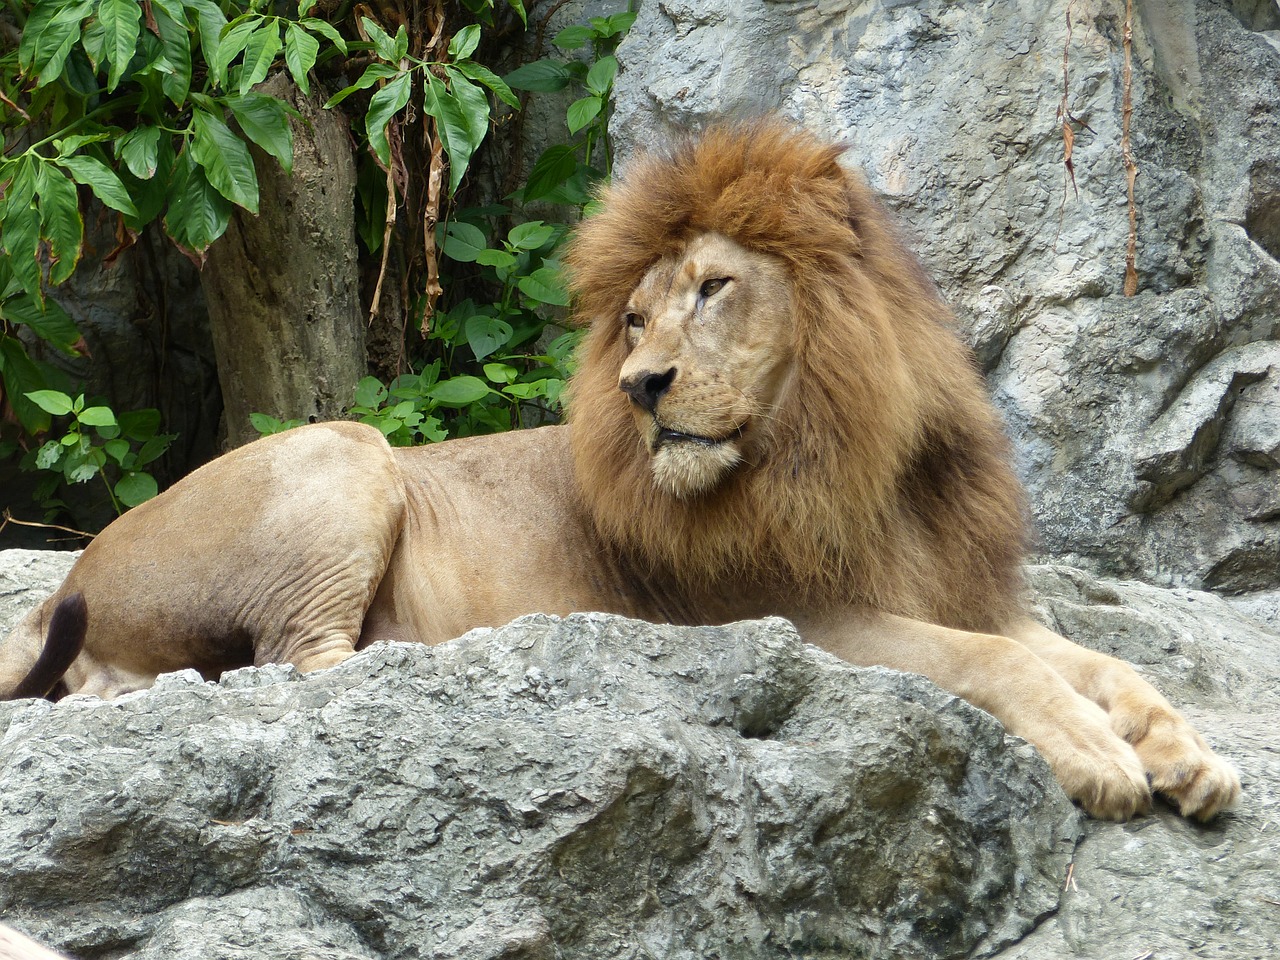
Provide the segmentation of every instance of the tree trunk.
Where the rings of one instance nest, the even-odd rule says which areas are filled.
[[[260,188],[260,214],[255,217],[237,207],[225,235],[210,247],[201,278],[207,301],[223,399],[227,447],[237,446],[257,437],[248,416],[256,411],[284,419],[333,419],[340,415],[365,371],[364,318],[359,296],[354,219],[355,171],[346,123],[340,113],[324,110],[317,90],[305,98],[284,74],[278,74],[260,88],[265,93],[289,98],[303,118],[292,122],[294,142],[294,175],[286,175],[275,160],[253,147]]]

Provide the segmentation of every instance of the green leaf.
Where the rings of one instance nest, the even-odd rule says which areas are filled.
[[[132,200],[117,174],[103,162],[91,156],[85,155],[77,155],[56,159],[56,163],[69,171],[76,182],[86,185],[106,205],[127,215],[136,216],[138,212]]]
[[[137,0],[101,0],[97,13],[97,18],[105,33],[105,39],[103,51],[110,66],[107,89],[112,92],[119,83],[137,48],[140,29],[141,9]]]
[[[227,27],[228,21],[214,0],[182,0],[184,7],[196,11],[200,38],[200,45],[205,63],[211,66],[219,60],[221,41],[221,31]]]
[[[618,71],[618,61],[613,55],[606,55],[593,64],[588,73],[586,83],[588,90],[597,95],[602,97],[606,95]]]
[[[474,315],[465,322],[465,331],[468,343],[478,361],[482,360],[510,342],[513,332],[512,327],[503,320],[483,315]]]
[[[628,10],[613,14],[604,19],[601,29],[601,34],[607,37],[626,33],[634,23],[637,16],[635,11]]]
[[[49,414],[25,395],[29,392],[37,392],[48,382],[39,367],[28,357],[22,344],[15,337],[0,335],[0,378],[3,382],[5,394],[24,429],[31,435],[49,430],[51,421]]]
[[[41,235],[48,241],[51,261],[48,280],[53,284],[63,283],[73,273],[80,258],[84,230],[78,203],[77,191],[71,180],[51,164],[42,164],[38,175],[39,205],[41,216]]]
[[[103,448],[107,455],[118,464],[123,465],[125,460],[130,454],[130,445],[128,441],[117,438],[112,438],[103,444]]]
[[[547,59],[542,59],[525,65],[508,74],[503,80],[511,87],[536,92],[553,92],[566,88],[570,83],[573,75],[563,63]]]
[[[81,411],[77,416],[78,421],[85,425],[99,427],[116,425],[116,419],[112,410],[105,406],[93,406]]]
[[[454,70],[486,86],[512,108],[519,109],[519,100],[509,86],[500,78],[486,67],[469,60],[459,62],[452,65]]]
[[[161,423],[160,411],[152,408],[122,412],[118,418],[119,425],[123,435],[133,440],[149,440],[158,433]]]
[[[393,116],[401,111],[407,103],[411,92],[412,75],[405,71],[375,93],[371,99],[366,119],[366,130],[370,146],[384,166],[391,166],[391,150],[387,135],[387,126]]]
[[[366,376],[358,382],[354,395],[354,403],[360,406],[371,408],[376,408],[387,400],[388,394],[386,386],[376,378],[371,376]]]
[[[58,440],[50,440],[41,446],[37,454],[35,462],[38,469],[45,470],[53,468],[61,458],[64,448]]]
[[[513,266],[519,260],[516,256],[504,250],[487,249],[480,252],[475,258],[475,262],[485,266],[489,266],[501,269],[507,269]]]
[[[94,451],[90,450],[87,454],[74,451],[68,454],[63,464],[64,474],[69,482],[76,483],[86,482],[98,474],[101,466],[92,455]]]
[[[476,85],[451,66],[446,66],[445,70],[450,80],[450,90],[459,103],[467,130],[468,157],[480,146],[489,130],[490,106],[488,97],[482,88]]]
[[[601,96],[593,95],[578,100],[570,105],[566,114],[566,120],[568,128],[571,134],[575,134],[599,115],[602,108]]]
[[[161,129],[156,126],[140,126],[116,139],[115,150],[117,156],[134,176],[141,180],[149,180],[155,175],[158,164]]]
[[[115,486],[114,490],[117,497],[126,507],[134,507],[156,496],[158,492],[158,487],[156,481],[149,473],[137,471],[127,471]]]
[[[250,423],[257,432],[262,435],[270,435],[280,431],[282,426],[281,421],[278,419],[269,415],[257,412],[251,412],[249,416]]]
[[[295,23],[289,23],[286,28],[285,37],[285,59],[287,67],[295,82],[304,95],[309,95],[309,72],[315,64],[319,51],[319,43],[311,34]]]
[[[441,245],[445,255],[456,262],[474,262],[479,254],[486,249],[486,239],[483,231],[471,224],[463,221],[449,221],[445,226]]]
[[[164,76],[161,82],[163,92],[175,106],[181,106],[185,101],[190,88],[192,73],[191,39],[182,5],[178,0],[152,0],[152,12],[165,58],[172,67],[172,72]]]
[[[27,326],[41,338],[69,356],[79,356],[75,346],[80,338],[80,334],[74,323],[62,308],[51,299],[46,298],[42,304],[38,298],[28,293],[24,292],[0,303],[0,317],[9,322]]]
[[[53,143],[59,156],[66,156],[78,152],[84,147],[91,144],[106,141],[112,139],[112,134],[105,131],[99,131],[93,133],[76,135],[55,139]]]
[[[81,44],[87,57],[96,79],[97,69],[106,63],[106,28],[102,26],[101,20],[96,17],[84,25],[84,31],[81,36]]]
[[[561,144],[549,148],[543,152],[531,171],[526,185],[522,192],[522,198],[527,202],[542,199],[572,176],[578,165],[574,149],[571,145]]]
[[[288,109],[285,103],[271,96],[255,93],[249,93],[242,96],[228,96],[223,101],[231,111],[245,136],[279,161],[286,174],[291,174],[293,159],[293,138]]]
[[[425,391],[428,396],[438,401],[443,407],[461,407],[479,400],[493,392],[490,387],[477,377],[467,375],[455,377],[442,381]]]
[[[514,382],[519,372],[516,368],[508,364],[495,362],[484,364],[483,368],[486,378],[495,383],[508,384]]]
[[[427,84],[424,93],[424,110],[436,120],[437,128],[449,161],[450,195],[455,192],[466,170],[473,148],[470,142],[471,132],[469,120],[464,113],[464,108],[454,96],[448,92],[443,82],[431,74],[426,73]]]
[[[160,434],[147,440],[139,451],[134,461],[134,466],[139,467],[154,461],[165,452],[176,435]],[[301,424],[302,420],[291,420],[283,423],[283,428],[287,429]]]
[[[137,209],[137,216],[124,216],[126,227],[137,232],[156,219],[163,209],[168,196],[168,189],[175,160],[172,139],[163,134],[158,143],[156,174],[147,180],[139,179],[123,164],[119,170],[121,179]]]
[[[535,250],[546,244],[555,235],[556,227],[544,224],[541,220],[528,222],[518,225],[508,233],[508,242],[513,248],[523,250]]]
[[[521,20],[524,27],[527,28],[527,14],[522,0],[508,0],[509,6],[517,13]]]
[[[448,54],[452,61],[468,59],[478,46],[481,34],[480,26],[471,24],[464,27],[454,35],[448,47]]]
[[[232,132],[222,119],[199,108],[193,110],[192,125],[195,133],[189,151],[192,160],[204,169],[209,183],[227,199],[254,214],[258,212],[259,195],[257,178],[250,153],[244,142]]]
[[[554,45],[564,50],[578,49],[582,47],[592,39],[595,33],[590,27],[583,25],[574,25],[560,31],[551,41]]]
[[[310,32],[323,35],[335,45],[344,56],[348,53],[347,43],[339,31],[326,21],[314,18],[306,18],[299,21],[300,25]]]
[[[42,296],[40,267],[38,255],[41,216],[33,205],[29,204],[23,209],[16,210],[11,207],[7,212],[0,234],[0,239],[10,259],[10,267],[14,277],[28,293],[38,297]]]
[[[391,38],[380,25],[367,16],[361,16],[360,23],[374,45],[375,51],[381,59],[396,66],[401,58],[397,54],[396,41]]]
[[[38,75],[38,86],[43,86],[57,79],[61,74],[67,57],[80,34],[80,24],[91,11],[94,4],[89,0],[69,3],[47,0],[30,11],[19,44],[19,63],[25,73]]]
[[[371,63],[357,82],[341,90],[330,98],[323,106],[327,109],[333,107],[355,92],[372,87],[379,79],[386,79],[400,75],[400,71],[388,65],[381,63]]]
[[[7,162],[0,169],[0,184],[9,181],[4,187],[3,206],[0,206],[0,215],[9,216],[8,211],[25,210],[31,203],[35,196],[39,161],[31,154],[26,154],[15,161]]]
[[[530,400],[546,394],[546,380],[540,380],[532,382],[515,383],[503,388],[502,392],[510,396],[523,400]]]
[[[218,40],[216,51],[211,57],[206,50],[206,61],[209,65],[211,75],[218,86],[225,87],[227,80],[227,70],[231,62],[243,52],[252,35],[265,22],[260,18],[250,17],[228,26]]]
[[[165,230],[180,247],[199,255],[226,230],[232,206],[207,180],[204,170],[193,162],[189,150],[178,156],[170,186],[169,205],[165,220]]]
[[[25,397],[41,409],[53,415],[62,416],[72,413],[73,403],[68,395],[59,391],[45,389],[26,392]]]
[[[568,306],[569,296],[558,270],[553,267],[545,266],[518,280],[519,290],[530,298],[541,303],[560,306]]]
[[[254,86],[265,79],[282,47],[280,30],[277,24],[264,22],[263,26],[251,35],[246,45],[239,83],[239,93],[243,96]]]

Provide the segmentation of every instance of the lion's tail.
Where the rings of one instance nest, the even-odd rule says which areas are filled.
[[[36,660],[16,686],[7,691],[0,690],[0,700],[46,696],[71,666],[84,647],[88,625],[87,605],[82,593],[76,592],[64,598],[57,603],[50,618],[47,638]]]

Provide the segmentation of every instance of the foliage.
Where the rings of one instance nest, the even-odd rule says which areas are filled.
[[[594,186],[610,175],[611,163],[608,104],[618,66],[613,52],[636,16],[625,11],[562,30],[551,42],[562,51],[591,50],[588,61],[545,57],[517,69],[503,78],[509,87],[534,93],[574,89],[584,94],[569,106],[565,119],[570,141],[547,148],[535,163],[524,186],[509,198],[513,203],[461,209],[436,229],[436,242],[445,256],[444,290],[485,289],[492,295],[481,303],[468,296],[436,311],[422,310],[421,329],[435,353],[419,374],[402,375],[386,385],[370,378],[358,390],[352,414],[383,429],[393,443],[416,443],[511,428],[558,412],[579,334],[570,331],[550,340],[544,350],[527,351],[549,338],[547,331],[569,300],[559,273],[558,247],[569,231],[569,222],[589,207]],[[570,208],[565,223],[526,218],[534,204],[545,210],[547,203]],[[361,232],[377,237],[383,224],[376,222]],[[457,401],[448,404],[438,399],[444,390]],[[524,221],[504,232],[502,226],[513,219]]]
[[[587,204],[591,184],[608,173],[607,101],[618,63],[611,54],[634,15],[623,14],[564,31],[552,41],[564,52],[590,46],[591,63],[543,59],[502,79],[473,58],[497,11],[494,0],[458,0],[474,23],[436,22],[430,30],[390,29],[363,3],[345,20],[331,15],[353,5],[281,0],[8,0],[8,15],[20,30],[20,42],[0,56],[0,120],[6,132],[0,177],[0,419],[12,422],[0,444],[0,457],[22,445],[29,464],[75,482],[110,469],[122,478],[108,487],[118,507],[150,489],[134,478],[157,450],[158,428],[108,438],[69,401],[74,422],[62,439],[35,445],[53,426],[52,393],[71,394],[66,378],[28,355],[19,334],[76,357],[84,346],[74,322],[46,293],[72,276],[80,260],[85,235],[84,200],[90,193],[117,218],[118,253],[154,222],[196,263],[225,230],[235,206],[256,213],[261,198],[250,143],[290,170],[293,157],[290,104],[255,88],[280,64],[305,93],[317,72],[360,74],[328,101],[350,115],[362,154],[359,233],[370,253],[382,256],[377,290],[386,274],[395,213],[426,178],[425,205],[416,219],[426,263],[411,279],[422,338],[413,371],[375,389],[363,382],[351,414],[374,419],[395,442],[420,442],[517,425],[523,404],[555,405],[567,374],[569,340],[535,347],[566,298],[554,251],[566,227],[536,220],[511,227],[524,214],[507,206],[466,209],[449,218],[447,206],[487,134],[497,104],[519,108],[518,91],[582,88],[566,119],[572,142],[549,149],[512,202]],[[459,297],[437,312],[437,298],[455,285],[492,291],[492,297]],[[419,168],[410,155],[416,141],[427,143],[428,162]],[[254,424],[266,432],[285,425],[263,413]],[[523,0],[505,0],[505,8],[526,21]],[[116,440],[142,442],[129,461]],[[425,124],[423,137],[407,136],[413,123]],[[436,249],[449,261],[442,277]]]
[[[71,418],[63,435],[47,441],[37,450],[28,454],[36,467],[49,473],[37,495],[46,509],[53,510],[66,505],[54,498],[54,489],[61,477],[72,483],[85,482],[97,477],[102,479],[117,514],[156,495],[157,481],[144,468],[164,453],[175,436],[159,433],[161,415],[154,409],[129,412],[118,416],[106,405],[87,406],[83,393],[74,399],[60,391],[40,390],[27,393],[27,399],[49,415]]]

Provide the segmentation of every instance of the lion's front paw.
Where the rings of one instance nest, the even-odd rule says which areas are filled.
[[[1145,732],[1133,741],[1133,745],[1148,775],[1153,789],[1176,803],[1182,815],[1204,821],[1233,806],[1240,794],[1240,781],[1233,767],[1214,753],[1185,719],[1173,712],[1163,713],[1145,725]]]
[[[1122,821],[1150,812],[1152,800],[1151,791],[1139,760],[1132,750],[1118,738],[1114,738],[1114,743],[1100,749],[1095,745],[1071,751],[1069,755],[1050,759],[1050,764],[1066,793],[1095,819]]]
[[[1141,760],[1131,746],[1113,732],[1102,710],[1090,702],[1077,698],[1070,721],[1059,726],[1041,741],[1037,739],[1036,743],[1066,793],[1094,818],[1121,821],[1150,811],[1152,796]]]

